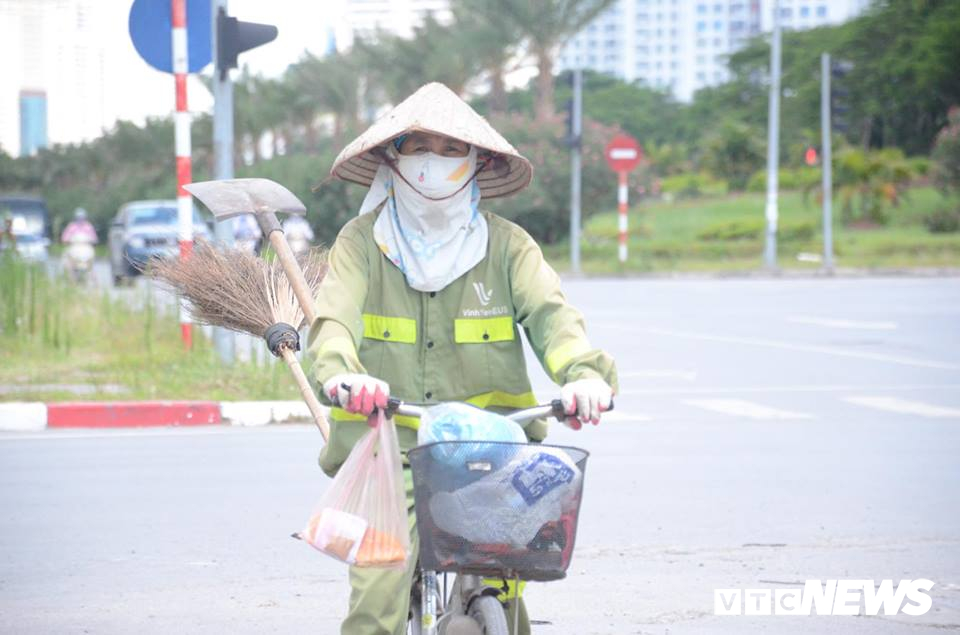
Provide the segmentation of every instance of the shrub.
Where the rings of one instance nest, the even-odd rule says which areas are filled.
[[[931,233],[954,233],[960,231],[960,209],[941,208],[924,217],[924,224]]]
[[[710,176],[706,173],[694,173],[690,172],[666,177],[660,181],[660,191],[665,194],[673,195],[678,198],[692,198],[705,195],[724,195],[727,191],[727,184]]]
[[[703,145],[703,164],[717,177],[725,180],[731,190],[741,191],[745,188],[750,177],[763,163],[765,158],[763,146],[759,140],[763,138],[763,134],[742,123],[727,121],[706,138]]]
[[[797,168],[783,168],[778,171],[778,189],[783,190],[800,190],[807,189],[817,186],[821,180],[821,172],[819,168],[805,167]],[[752,176],[747,185],[747,190],[753,192],[766,192],[766,169],[756,171]]]
[[[697,234],[697,239],[705,241],[737,241],[756,240],[762,237],[766,230],[766,221],[762,218],[754,218],[720,222],[709,225],[703,229]],[[797,222],[781,222],[778,227],[778,239],[787,242],[801,242],[811,240],[817,232],[813,223],[802,221]]]

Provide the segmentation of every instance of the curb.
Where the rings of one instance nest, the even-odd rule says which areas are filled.
[[[305,403],[297,401],[229,402],[185,401],[151,401],[147,402],[62,402],[49,404],[36,402],[12,402],[0,403],[0,431],[19,432],[30,432],[53,428],[124,428],[213,425],[257,426],[312,419],[311,415]]]

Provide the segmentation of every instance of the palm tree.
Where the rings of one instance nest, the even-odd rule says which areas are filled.
[[[536,113],[537,120],[543,122],[552,118],[554,114],[553,60],[558,50],[565,40],[579,31],[616,0],[486,0],[487,14],[499,16],[515,25],[531,53],[536,58],[538,67]]]
[[[334,53],[323,58],[319,58],[308,52],[295,64],[288,69],[288,83],[293,93],[293,100],[305,108],[333,115],[333,139],[335,147],[339,147],[344,128],[353,128],[356,124],[359,106],[359,71],[354,56]]]
[[[451,6],[455,21],[461,36],[461,48],[478,61],[481,67],[486,71],[490,85],[488,100],[488,105],[490,113],[501,113],[507,110],[507,97],[504,77],[507,71],[507,64],[514,55],[522,38],[520,32],[514,23],[501,13],[490,10],[490,3],[486,0],[454,0]]]

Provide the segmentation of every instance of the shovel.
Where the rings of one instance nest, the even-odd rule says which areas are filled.
[[[262,178],[242,178],[190,183],[183,187],[205,205],[219,222],[243,214],[253,214],[264,236],[268,239],[278,258],[297,298],[308,324],[312,324],[316,316],[313,306],[313,299],[302,271],[283,233],[277,214],[281,212],[305,215],[306,207],[293,193],[283,186],[271,180]]]
[[[311,292],[303,272],[288,244],[277,216],[278,211],[304,215],[307,209],[295,195],[282,185],[268,179],[258,178],[244,178],[191,183],[183,187],[210,210],[218,222],[246,213],[254,215],[264,236],[268,239],[276,254],[308,325],[312,325],[316,317]],[[329,438],[329,429],[319,402],[295,356],[292,351],[284,350],[283,356],[292,372],[304,399],[323,435],[325,440]]]

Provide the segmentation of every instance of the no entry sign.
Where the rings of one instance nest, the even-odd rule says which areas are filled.
[[[614,171],[619,173],[632,171],[640,162],[643,157],[642,149],[637,141],[631,136],[624,134],[617,134],[607,145],[605,149],[605,157],[610,168]]]
[[[607,145],[605,149],[605,157],[609,166],[618,176],[618,219],[619,239],[618,258],[621,264],[626,263],[628,254],[627,244],[628,234],[628,173],[638,166],[643,157],[642,149],[637,141],[629,135],[623,134],[618,134]]]

